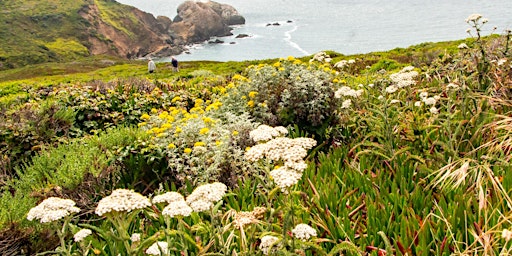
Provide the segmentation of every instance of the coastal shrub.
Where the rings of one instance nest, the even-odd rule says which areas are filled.
[[[249,67],[245,72],[247,78],[234,79],[233,88],[228,94],[231,99],[225,99],[233,103],[229,106],[235,106],[249,112],[254,117],[256,121],[274,126],[279,125],[285,126],[296,125],[309,132],[323,138],[326,127],[336,121],[335,109],[337,102],[334,96],[334,89],[332,85],[333,71],[329,66],[320,66],[313,64],[309,65],[291,57],[285,60],[281,60],[271,65],[265,64]]]

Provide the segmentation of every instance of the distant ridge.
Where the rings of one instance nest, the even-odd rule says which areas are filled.
[[[79,58],[94,55],[108,55],[131,59],[148,56],[166,56],[181,53],[185,45],[207,39],[212,36],[227,35],[234,16],[239,24],[246,21],[232,7],[212,2],[208,4],[187,1],[181,5],[181,10],[192,10],[195,3],[213,10],[201,13],[203,19],[199,19],[193,14],[182,11],[180,17],[176,17],[174,23],[170,18],[162,16],[157,17],[133,7],[121,4],[113,0],[77,0],[73,1],[65,0],[1,0],[0,5],[0,70],[10,69],[37,63],[70,61]],[[218,21],[213,30],[201,23],[202,20],[214,20]],[[221,18],[214,18],[222,14]],[[226,16],[227,9],[230,15]]]

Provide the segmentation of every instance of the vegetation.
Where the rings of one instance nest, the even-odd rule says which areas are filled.
[[[72,65],[35,65],[30,69],[49,70],[43,77],[22,69],[3,71],[0,84],[1,192],[0,203],[1,251],[14,254],[45,252],[66,255],[360,255],[508,255],[512,249],[512,165],[512,70],[509,47],[510,35],[481,37],[479,29],[486,21],[481,16],[471,16],[467,21],[475,31],[476,37],[455,42],[431,43],[386,52],[347,56],[333,52],[322,52],[309,57],[247,62],[184,62],[178,73],[165,63],[159,63],[155,74],[147,74],[146,63],[114,61],[107,65],[96,59],[81,73]]]

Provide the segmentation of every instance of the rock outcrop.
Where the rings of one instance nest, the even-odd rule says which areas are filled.
[[[121,17],[118,17],[117,24],[123,24],[117,26],[102,18],[101,9],[95,4],[89,4],[80,9],[79,14],[84,19],[90,24],[87,28],[87,33],[85,33],[89,50],[92,55],[112,55],[130,58],[145,56],[149,54],[156,55],[168,55],[180,53],[183,49],[179,42],[175,42],[171,35],[170,30],[172,22],[169,18],[161,16],[156,18],[151,14],[144,12],[132,7],[128,7],[129,13]]]
[[[173,35],[180,38],[183,43],[187,44],[201,42],[215,36],[225,36],[232,35],[230,26],[233,25],[245,24],[245,19],[240,15],[236,9],[229,5],[219,3],[212,1],[204,2],[186,1],[179,6],[177,10],[177,15],[174,19],[171,28]]]

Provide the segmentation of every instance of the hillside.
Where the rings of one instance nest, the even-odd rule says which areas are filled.
[[[168,32],[168,28],[171,23],[170,19],[163,17],[156,18],[152,15],[141,11],[133,7],[123,5],[111,0],[80,0],[76,1],[56,0],[39,1],[35,0],[6,0],[0,2],[0,70],[53,61],[68,61],[86,56],[104,54],[128,58],[142,56],[151,53],[164,53],[169,54],[182,51],[174,44]]]

